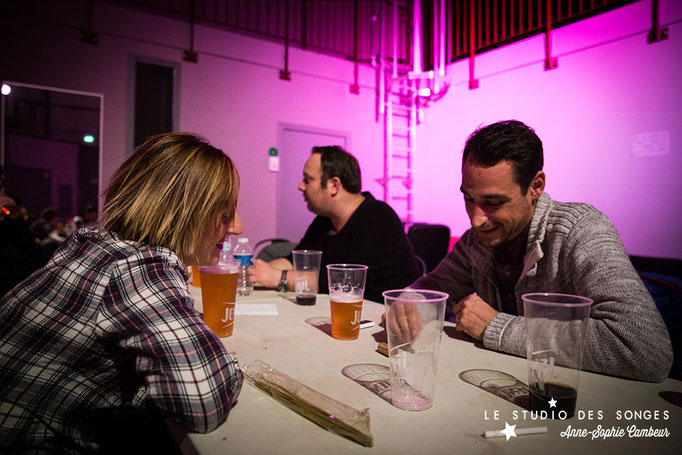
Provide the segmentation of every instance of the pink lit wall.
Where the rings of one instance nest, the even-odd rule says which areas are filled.
[[[661,23],[669,28],[669,40],[647,45],[646,35],[651,26],[651,3],[644,1],[553,31],[552,54],[559,59],[558,69],[543,71],[544,37],[540,36],[478,56],[474,68],[481,87],[468,90],[468,61],[459,62],[447,68],[452,86],[444,98],[425,112],[425,119],[418,129],[418,157],[416,163],[416,218],[449,225],[454,235],[460,235],[470,226],[459,190],[462,149],[467,136],[479,126],[510,118],[520,119],[534,128],[544,143],[547,192],[556,200],[587,202],[597,207],[611,218],[619,231],[630,254],[682,258],[682,78],[682,1],[661,1]]]
[[[682,258],[682,193],[680,173],[682,169],[682,1],[661,0],[661,23],[669,28],[669,40],[646,45],[646,33],[650,27],[650,0],[643,0],[615,11],[553,31],[553,54],[560,59],[557,70],[543,71],[543,37],[537,37],[476,57],[477,90],[468,90],[468,61],[457,62],[447,69],[452,84],[445,98],[426,110],[418,132],[418,149],[415,165],[415,219],[421,221],[446,223],[457,236],[469,227],[459,190],[461,153],[465,139],[477,126],[515,117],[535,128],[545,144],[548,193],[557,200],[590,202],[612,218],[631,254]],[[188,23],[125,8],[109,2],[94,2],[93,27],[100,33],[97,46],[79,42],[79,31],[87,24],[88,0],[61,2],[28,0],[12,4],[24,10],[18,15],[0,14],[0,79],[103,94],[103,184],[127,155],[131,112],[131,59],[137,56],[177,64],[180,84],[179,129],[198,132],[234,157],[241,175],[240,212],[245,222],[245,234],[254,239],[275,236],[276,174],[267,170],[268,148],[278,146],[278,125],[285,124],[345,132],[350,136],[350,150],[359,158],[363,173],[363,188],[382,195],[376,180],[382,173],[382,123],[375,120],[375,75],[371,68],[361,67],[359,96],[348,93],[354,70],[351,62],[297,49],[290,49],[291,82],[278,79],[284,54],[282,45],[200,25],[196,26],[194,46],[200,57],[197,64],[182,61],[182,50],[189,47]],[[634,156],[633,143],[667,137],[669,141],[662,155]]]

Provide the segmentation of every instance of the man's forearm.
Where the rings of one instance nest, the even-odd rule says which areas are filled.
[[[271,261],[268,264],[274,268],[278,270],[291,270],[293,269],[293,265],[290,261],[285,258],[278,258]]]

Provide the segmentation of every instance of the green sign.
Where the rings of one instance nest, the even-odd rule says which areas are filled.
[[[277,156],[278,154],[278,152],[276,148],[272,147],[269,150],[269,156]]]

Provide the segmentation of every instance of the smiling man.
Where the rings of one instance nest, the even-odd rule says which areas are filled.
[[[382,201],[378,201],[368,192],[361,192],[361,174],[357,159],[338,146],[313,147],[312,153],[304,165],[303,178],[298,188],[301,192],[309,210],[317,215],[295,249],[323,250],[319,280],[319,291],[326,294],[328,285],[326,265],[334,263],[353,263],[367,265],[368,269],[364,297],[383,304],[382,291],[404,288],[418,277],[417,265],[413,250],[399,218],[392,208]],[[283,276],[282,272],[293,270],[291,256],[268,262],[255,260],[253,270],[253,280],[267,287],[276,287]],[[294,279],[288,279],[290,290]]]
[[[583,369],[649,381],[662,381],[668,375],[672,362],[672,348],[666,328],[652,299],[630,262],[618,233],[610,220],[595,208],[584,203],[558,203],[544,193],[545,179],[542,143],[533,130],[519,121],[510,120],[496,123],[477,130],[468,139],[463,153],[461,190],[472,226],[435,270],[413,283],[412,287],[439,290],[449,293],[452,312],[457,321],[457,329],[482,342],[485,347],[521,356],[526,354],[522,295],[531,292],[555,292],[581,295],[593,300],[587,327],[583,361]]]

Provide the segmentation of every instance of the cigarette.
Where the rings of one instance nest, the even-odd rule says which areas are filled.
[[[516,428],[514,433],[518,436],[523,435],[539,434],[548,433],[548,427],[529,427],[527,428]],[[485,438],[504,437],[506,436],[503,430],[486,430],[484,433]]]
[[[387,357],[388,357],[388,344],[384,342],[381,342],[378,344],[377,351]]]

